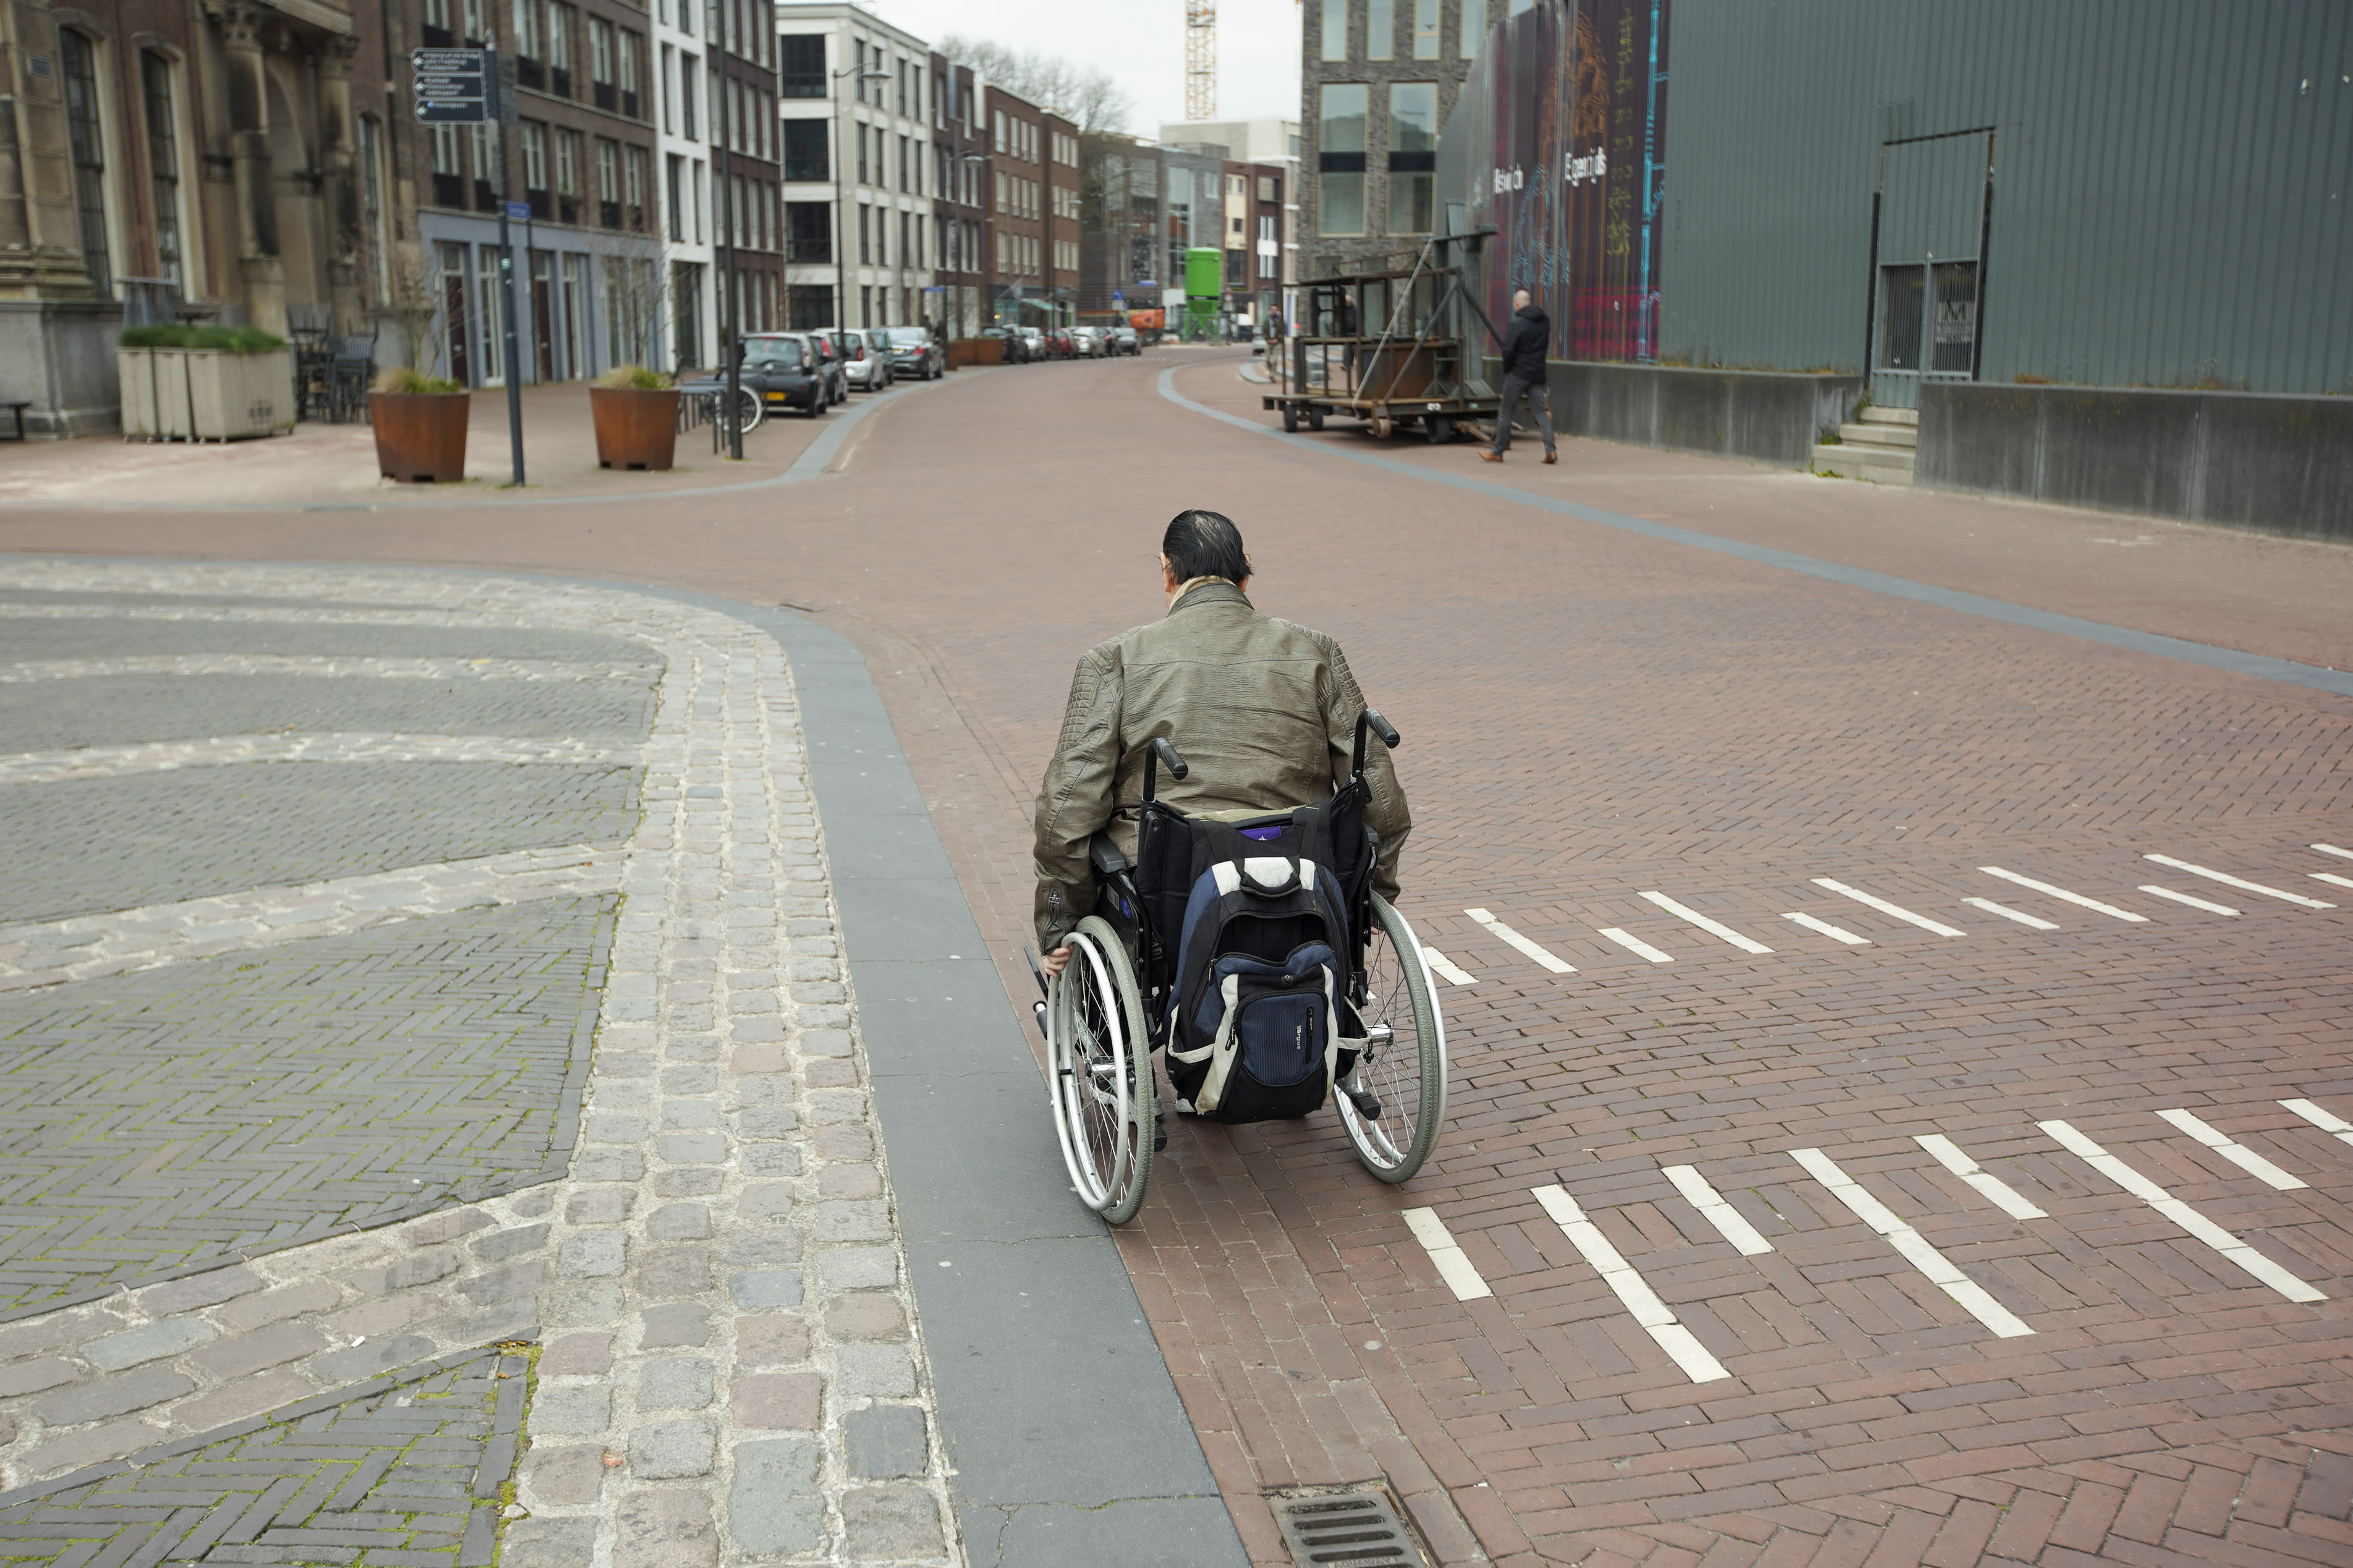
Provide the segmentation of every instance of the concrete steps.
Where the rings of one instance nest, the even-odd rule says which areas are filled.
[[[1913,484],[1917,442],[1917,410],[1873,407],[1863,408],[1857,422],[1841,424],[1838,442],[1818,444],[1812,447],[1813,470],[1818,474],[1905,486]]]

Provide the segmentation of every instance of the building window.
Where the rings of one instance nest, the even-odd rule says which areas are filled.
[[[449,0],[427,0],[423,24],[423,43],[427,47],[453,47],[454,37]]]
[[[859,257],[861,264],[871,264],[871,207],[862,203],[859,208]]]
[[[1417,59],[1436,59],[1440,52],[1440,26],[1439,0],[1414,0],[1413,58]]]
[[[559,128],[555,140],[555,192],[567,205],[576,203],[583,194],[580,188],[583,140],[580,132]],[[578,214],[575,211],[562,219],[566,222],[576,222]]]
[[[577,14],[575,6],[558,0],[549,6],[547,47],[552,91],[567,98],[571,95],[570,76],[573,65],[572,38]]]
[[[700,140],[697,126],[697,100],[700,77],[697,57],[681,52],[679,56],[678,96],[680,110],[681,134],[686,141]]]
[[[1418,235],[1430,232],[1433,219],[1438,89],[1435,83],[1392,83],[1389,90],[1388,226],[1391,233]]]
[[[786,204],[787,261],[828,264],[833,260],[831,236],[831,204],[825,202],[794,202]]]
[[[1355,235],[1365,233],[1365,181],[1368,88],[1364,84],[1326,83],[1320,89],[1319,148],[1320,232],[1326,236]]]
[[[177,283],[182,276],[179,167],[172,83],[172,63],[164,55],[143,50],[141,58],[158,276]],[[371,208],[367,231],[373,239],[381,195],[373,163],[365,170],[370,182]],[[374,121],[363,121],[364,131],[373,126]]]
[[[909,160],[909,139],[902,135],[897,138],[898,162],[898,186],[902,193],[911,193],[913,188]]]
[[[1365,57],[1367,60],[1385,61],[1392,58],[1395,33],[1395,0],[1367,0],[1366,26]]]
[[[642,148],[632,146],[625,150],[624,171],[625,181],[624,196],[628,214],[628,228],[641,233],[647,226],[645,213],[645,191],[649,172],[647,152]]]
[[[686,237],[684,225],[684,161],[680,155],[670,154],[666,156],[667,177],[665,181],[669,237],[672,242],[683,242]]]
[[[622,205],[619,174],[620,152],[617,142],[601,137],[596,140],[598,223],[607,229],[619,229],[622,226],[621,211]]]
[[[830,178],[826,121],[814,119],[786,120],[784,124],[785,138],[784,177],[788,180],[825,180]]]
[[[1475,57],[1484,38],[1486,28],[1486,0],[1461,0],[1459,50],[1461,58],[1468,59]]]
[[[626,28],[618,31],[617,71],[621,113],[631,118],[638,118],[639,70],[639,61],[642,47],[639,36]]]
[[[100,299],[111,298],[112,290],[104,200],[105,168],[93,43],[84,35],[68,28],[59,33],[70,153],[83,257],[91,281]]]
[[[825,35],[786,35],[779,39],[781,94],[787,98],[820,98],[827,97]]]
[[[1008,151],[1007,139],[1007,121],[1003,111],[993,111],[994,151],[1001,154]]]
[[[1325,61],[1345,61],[1347,58],[1348,0],[1315,0],[1321,6],[1320,58]]]

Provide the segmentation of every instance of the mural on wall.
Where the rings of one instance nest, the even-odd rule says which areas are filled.
[[[1448,132],[1469,144],[1440,154],[1460,160],[1470,222],[1497,227],[1484,251],[1480,299],[1499,331],[1505,330],[1513,290],[1527,288],[1552,320],[1554,356],[1622,361],[1656,359],[1661,226],[1664,202],[1667,0],[1537,0],[1498,22],[1468,74]]]

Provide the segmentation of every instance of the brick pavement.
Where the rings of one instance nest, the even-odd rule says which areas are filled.
[[[1885,598],[1333,462],[1310,443],[1250,438],[1159,401],[1151,357],[946,391],[919,430],[898,410],[876,426],[872,461],[776,514],[711,508],[694,537],[648,541],[456,517],[400,538],[304,530],[307,552],[540,563],[807,604],[861,642],[1018,1005],[1027,902],[1025,813],[1076,649],[1152,613],[1152,536],[1177,505],[1221,506],[1250,531],[1264,605],[1332,631],[1409,743],[1399,761],[1418,810],[1406,911],[1477,980],[1446,991],[1457,1088],[1449,1136],[1419,1182],[1395,1193],[1356,1172],[1329,1121],[1232,1131],[1183,1125],[1123,1251],[1255,1560],[1283,1562],[1261,1491],[1388,1476],[1446,1563],[2336,1561],[2350,1543],[2344,1195],[2353,1149],[2276,1103],[2305,1099],[2349,1120],[2342,923],[2313,841],[2347,846],[2347,700]],[[1504,474],[1628,513],[1675,489],[1682,521],[2177,636],[2340,665],[2347,552],[2188,530],[2147,548],[2094,545],[2121,521],[1856,488],[1572,442],[1562,468]],[[1730,1375],[1695,1384],[1641,1326],[1532,1191],[1556,1183]],[[2001,1339],[1790,1156],[1816,1148],[2031,1334]],[[2292,1301],[2062,1145],[2042,1124],[2063,1122],[2327,1300]],[[1432,1205],[1495,1293],[1458,1301],[1397,1215]],[[1690,1163],[1773,1249],[1746,1257],[1670,1184],[1662,1167]],[[2281,1192],[2156,1117],[2184,1108],[2310,1184]],[[1940,1133],[2045,1214],[2015,1221],[1914,1141]],[[2154,852],[2324,898],[2326,911],[2231,889],[2140,858]],[[1482,906],[1579,966],[1548,976],[1460,913]],[[158,549],[168,534],[143,521],[74,519],[83,548]],[[1638,898],[1657,889],[1776,949],[1743,953]],[[2148,917],[2128,923],[1988,877],[1994,864]],[[1829,876],[1963,931],[1941,938],[1819,887]],[[290,531],[263,519],[206,536],[209,549],[286,551]],[[1230,369],[1208,360],[1179,375],[1187,395],[1216,401]],[[1673,962],[1651,965],[1597,935],[1606,926],[1651,941]],[[2142,894],[2143,883],[2215,897],[2232,917]],[[1852,949],[1783,919],[1794,910],[1870,938]],[[24,516],[4,536],[37,548],[61,525]],[[1988,898],[2052,924],[2038,931],[1962,901]]]

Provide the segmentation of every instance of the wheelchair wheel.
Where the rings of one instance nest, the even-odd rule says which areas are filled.
[[[1048,1004],[1050,1089],[1057,1132],[1072,1184],[1084,1202],[1114,1226],[1133,1218],[1143,1200],[1154,1152],[1155,1119],[1153,1068],[1144,1024],[1141,993],[1124,947],[1104,920],[1090,916],[1069,939],[1073,953],[1063,973],[1052,982]]]
[[[1404,919],[1377,894],[1370,900],[1376,921],[1365,958],[1360,1017],[1374,1037],[1353,1078],[1354,1088],[1377,1101],[1378,1115],[1367,1116],[1345,1089],[1335,1096],[1340,1117],[1363,1164],[1377,1177],[1390,1184],[1406,1182],[1419,1171],[1436,1142],[1445,1114],[1446,1054],[1441,1023],[1419,944]]]

